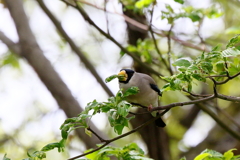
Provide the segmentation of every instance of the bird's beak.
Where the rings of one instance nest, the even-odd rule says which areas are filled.
[[[128,77],[126,73],[127,72],[123,70],[118,73],[118,77],[119,81],[126,81]]]

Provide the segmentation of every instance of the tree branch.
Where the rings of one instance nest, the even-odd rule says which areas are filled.
[[[162,74],[161,74],[157,71],[156,71],[153,69],[147,64],[142,62],[135,54],[130,52],[119,43],[110,35],[105,32],[95,24],[83,9],[81,6],[77,5],[78,6],[74,6],[81,14],[87,22],[93,26],[103,35],[110,40],[115,44],[123,51],[130,56],[137,62],[143,66],[150,72],[155,74],[159,76],[162,76]]]
[[[61,24],[57,19],[50,11],[46,6],[43,1],[44,0],[37,0],[38,3],[42,9],[47,15],[50,19],[61,34],[63,37],[69,44],[72,49],[79,57],[84,64],[89,70],[96,79],[97,81],[102,87],[109,96],[114,96],[114,95],[110,89],[108,88],[106,84],[99,75],[92,64],[91,63],[85,56],[83,53],[77,46],[73,41],[68,35],[63,28]]]
[[[5,44],[6,44],[11,51],[19,55],[20,55],[21,51],[20,50],[20,46],[12,41],[12,40],[7,37],[4,33],[0,31],[0,40]]]
[[[95,135],[97,134],[93,132],[95,136],[96,136],[101,140],[105,142],[102,146],[94,149],[86,153],[76,156],[72,158],[67,159],[70,160],[74,160],[74,159],[82,157],[97,151],[101,149],[110,143],[111,143],[117,140],[127,136],[143,128],[151,123],[155,122],[154,121],[162,116],[170,110],[168,109],[167,109],[161,113],[157,116],[152,118],[139,126],[126,133],[111,139],[107,140],[102,139],[99,135]]]
[[[240,136],[239,132],[237,132],[233,130],[229,127],[230,126],[226,124],[221,120],[219,119],[218,115],[217,115],[212,111],[208,108],[210,107],[203,106],[205,105],[198,103],[200,104],[197,104],[198,107],[205,112],[215,120],[218,124],[220,126],[235,138],[238,140],[240,140]]]
[[[122,16],[125,20],[126,21],[139,28],[145,30],[149,30],[149,26],[146,25],[138,22],[131,18],[123,14],[118,13],[114,12],[106,11],[109,13],[116,14]],[[189,42],[184,41],[177,38],[178,37],[170,36],[171,39],[183,45],[184,46],[198,50],[203,51],[208,51],[208,49],[204,47],[199,47],[199,45],[195,45]],[[83,0],[74,0],[84,4],[91,6],[100,10],[103,10],[104,12],[104,9],[88,2]],[[162,37],[167,37],[167,35],[163,33],[158,32],[161,30],[157,29],[156,30],[152,31],[156,34]],[[63,0],[61,1],[65,2],[68,5],[73,7],[77,7],[75,6],[74,5]]]
[[[41,80],[43,82],[57,102],[60,108],[63,109],[67,116],[68,117],[73,117],[78,115],[82,110],[79,104],[73,96],[71,92],[67,86],[62,80],[56,71],[55,71],[50,62],[43,54],[43,52],[40,48],[31,30],[29,25],[28,20],[23,7],[22,0],[5,0],[6,4],[12,17],[16,27],[19,38],[19,42],[18,44],[20,49],[20,53],[28,62],[33,68]],[[86,143],[87,147],[95,146],[99,139],[95,138],[90,140],[88,136],[83,132],[77,131],[77,135],[89,143]],[[98,130],[91,122],[91,126],[95,131],[99,131]],[[103,137],[106,135],[102,135]]]
[[[203,102],[208,101],[212,99],[216,98],[215,95],[211,95],[211,96],[199,99],[186,102],[179,102],[170,104],[163,106],[156,107],[150,108],[152,109],[149,111],[153,112],[151,111],[161,110],[170,109],[177,106],[181,106],[193,104],[197,104]]]
[[[154,9],[154,5],[153,5],[151,13],[150,23],[149,26],[149,30],[152,37],[155,48],[163,63],[168,70],[169,68],[168,66],[167,63],[163,57],[161,52],[157,44],[157,43],[154,33],[152,29],[152,22]]]

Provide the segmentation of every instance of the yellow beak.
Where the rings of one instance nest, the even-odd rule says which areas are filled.
[[[119,72],[118,75],[118,79],[121,81],[126,81],[128,77],[128,76],[124,70],[123,70]]]

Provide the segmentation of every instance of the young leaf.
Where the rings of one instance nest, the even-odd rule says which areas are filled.
[[[211,155],[212,154],[207,153],[203,153],[194,158],[194,160],[202,160],[207,157]]]
[[[92,132],[86,128],[85,127],[85,132],[90,138],[92,136]]]
[[[7,154],[6,154],[5,154],[2,160],[11,160],[5,156],[7,156]]]
[[[140,9],[144,9],[142,8],[147,7],[152,3],[153,3],[154,0],[140,0],[135,3],[135,7],[136,7]]]
[[[112,75],[110,76],[105,79],[106,84],[107,83],[113,80],[114,79],[119,77],[119,75]]]
[[[230,48],[235,46],[236,44],[240,42],[240,34],[237,35],[233,37],[233,38],[229,40],[229,42],[226,47],[226,48]]]
[[[184,4],[184,0],[173,0],[176,2],[182,4]]]
[[[116,134],[117,133],[119,135],[121,135],[124,127],[123,125],[116,125],[118,126],[114,126],[114,130]]]
[[[57,142],[55,143],[50,143],[43,147],[43,148],[40,150],[44,152],[52,150],[55,148],[61,148],[60,144]]]
[[[233,48],[229,48],[223,51],[222,52],[222,56],[225,57],[231,57],[231,56],[235,57],[239,55],[240,55],[240,51],[234,47]]]
[[[201,81],[206,82],[206,78],[202,77],[200,74],[196,73],[192,74],[192,77],[199,81]]]
[[[124,92],[124,93],[123,97],[127,97],[128,96],[137,94],[139,92],[139,88],[134,86],[129,88]]]
[[[182,67],[185,66],[183,67],[188,67],[192,64],[187,60],[185,59],[179,59],[171,65],[176,66]]]
[[[223,155],[225,159],[223,160],[231,160],[234,155],[235,154],[231,151],[236,150],[238,149],[233,148],[235,149],[231,149],[224,153],[224,155]]]

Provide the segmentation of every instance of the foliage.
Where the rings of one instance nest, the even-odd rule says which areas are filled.
[[[130,143],[123,147],[117,147],[107,146],[98,151],[93,153],[86,156],[86,158],[93,160],[110,160],[110,157],[115,157],[119,160],[131,160],[135,159],[148,160],[153,160],[150,158],[145,157],[143,150],[141,148],[140,149],[136,143]],[[85,152],[92,151],[90,150],[89,150]]]
[[[197,156],[196,156],[194,160],[236,160],[240,159],[240,155],[234,156],[234,153],[232,151],[237,149],[231,149],[226,152],[223,154],[220,153],[216,151],[207,149],[205,150],[200,154]]]
[[[239,72],[240,72],[240,68],[238,64],[239,63],[238,58],[232,59],[235,57],[239,55],[240,55],[240,50],[235,45],[240,42],[240,36],[238,35],[234,37],[233,37],[226,46],[226,50],[220,50],[218,45],[214,48],[208,53],[201,53],[203,54],[195,59],[196,60],[179,59],[173,63],[173,66],[179,67],[178,68],[179,73],[169,77],[161,77],[169,83],[166,83],[163,87],[162,91],[166,91],[173,90],[171,91],[180,90],[186,90],[189,92],[193,91],[192,90],[192,86],[195,80],[203,82],[206,82],[206,78],[216,75],[224,75],[228,74],[231,76]],[[218,80],[224,79],[220,77],[219,76]]]
[[[169,5],[166,5],[166,10],[168,11],[162,11],[162,15],[161,18],[163,19],[167,19],[169,24],[171,24],[176,20],[180,18],[188,18],[192,20],[192,22],[194,22],[201,21],[205,16],[209,18],[217,18],[223,15],[222,14],[219,10],[215,9],[217,8],[212,7],[205,9],[196,9],[191,6],[184,7],[181,11],[180,13],[176,13],[173,8]]]
[[[236,74],[240,72],[239,64],[240,62],[239,58],[235,58],[240,54],[240,49],[239,44],[240,40],[240,36],[237,35],[231,39],[226,46],[226,49],[221,49],[221,45],[218,45],[209,52],[204,52],[198,57],[194,59],[189,58],[189,57],[176,60],[172,65],[177,68],[177,73],[167,77],[160,77],[167,82],[162,89],[163,92],[176,90],[192,92],[192,86],[197,81],[202,82],[206,82],[208,78],[211,79],[216,76],[216,80],[223,80],[227,78],[231,78]],[[78,128],[84,128],[86,133],[90,136],[94,133],[89,126],[89,122],[94,115],[101,113],[107,114],[109,123],[117,135],[122,135],[124,127],[129,127],[129,121],[135,117],[129,115],[132,105],[125,101],[125,97],[138,93],[138,88],[132,87],[123,93],[121,90],[117,93],[115,97],[110,97],[107,102],[98,102],[95,100],[87,104],[85,110],[76,117],[68,118],[60,127],[62,139],[58,142],[48,144],[39,151],[35,151],[27,154],[29,157],[23,160],[33,160],[46,158],[46,152],[57,148],[59,152],[63,152],[66,146],[66,142],[71,132]],[[190,6],[184,6],[178,13],[169,5],[165,4],[165,11],[161,11],[161,19],[167,19],[169,24],[173,25],[179,18],[189,18],[192,22],[200,24],[205,17],[212,18],[216,18],[222,15],[221,11],[213,7],[211,7],[204,9],[197,9]],[[100,145],[97,146],[101,149],[85,156],[90,159],[109,159],[113,156],[119,159],[151,159],[145,157],[143,151],[134,142],[123,147],[115,147]],[[158,59],[158,56],[162,53],[155,57],[156,53],[157,53],[155,44],[157,40],[151,39],[145,39],[143,40],[138,40],[136,46],[132,45],[127,46],[126,49],[129,53],[136,53],[141,58],[141,62],[147,62],[148,64],[152,64],[154,59]],[[137,1],[131,0],[123,0],[121,1],[124,5],[125,9],[133,10],[136,13],[141,14],[155,4],[156,0],[141,0]],[[234,156],[233,152],[234,148],[222,154],[212,150],[206,150],[196,157],[195,160],[210,160],[219,159],[230,160],[239,159],[239,156]],[[14,54],[6,54],[1,63],[1,65],[11,65],[17,69],[19,66],[17,56]],[[105,79],[105,82],[109,82],[116,78],[122,79],[120,75],[113,75]],[[178,4],[183,4],[184,0],[175,0]],[[164,55],[160,58],[162,59],[172,58]],[[171,51],[171,47],[169,42],[169,54]],[[87,153],[95,150],[91,149],[86,151]],[[5,155],[3,160],[9,160]],[[170,41],[170,32],[167,40]],[[171,68],[170,64],[170,60],[168,68]],[[109,142],[106,139],[105,142]],[[180,159],[184,160],[185,158]]]
[[[16,54],[9,52],[5,54],[1,59],[0,63],[0,67],[10,65],[8,66],[12,66],[14,68],[19,69],[20,65],[19,64],[19,58]]]

